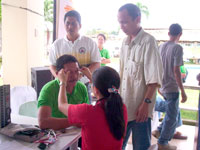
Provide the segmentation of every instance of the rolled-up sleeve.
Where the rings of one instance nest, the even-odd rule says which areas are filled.
[[[145,80],[146,84],[151,84],[156,83],[160,85],[161,87],[162,82],[163,72],[163,68],[160,54],[159,53],[157,44],[155,39],[153,38],[152,37],[146,46],[146,50],[144,58],[144,72]]]

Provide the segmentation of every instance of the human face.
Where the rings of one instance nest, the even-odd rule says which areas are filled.
[[[102,36],[98,36],[97,38],[98,42],[98,45],[102,45],[102,47],[105,42],[104,38]]]
[[[65,27],[67,34],[68,34],[73,37],[73,36],[77,36],[79,33],[79,29],[80,31],[81,26],[75,17],[72,17],[68,16],[65,21]]]
[[[139,16],[134,19],[129,15],[127,10],[125,9],[123,10],[118,12],[118,21],[120,25],[120,26],[124,33],[131,36],[132,35],[136,35],[138,31],[140,28],[140,16]]]
[[[65,73],[69,71],[70,72],[69,75],[67,83],[67,86],[70,87],[74,88],[74,87],[76,84],[78,80],[79,71],[79,67],[77,61],[76,63],[74,62],[70,62],[72,63],[68,63],[64,65],[64,69],[63,67]]]

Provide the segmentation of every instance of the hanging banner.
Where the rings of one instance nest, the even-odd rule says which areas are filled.
[[[55,7],[54,11],[55,15],[54,13],[54,39],[52,40],[56,40],[56,39],[64,37],[66,34],[64,23],[64,16],[67,11],[73,10],[73,5],[72,0],[54,0],[54,9]]]

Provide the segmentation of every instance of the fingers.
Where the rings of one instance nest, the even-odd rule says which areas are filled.
[[[148,119],[148,114],[140,113],[139,114],[139,110],[136,114],[136,122],[146,122]]]
[[[66,82],[68,80],[70,73],[70,71],[67,71],[67,73],[65,73],[66,77]]]
[[[182,98],[181,103],[185,103],[187,100],[187,98],[184,99],[183,100]]]
[[[84,67],[83,66],[80,70],[83,74],[87,76],[88,74],[92,74],[91,73],[89,69],[90,68]]]
[[[140,116],[142,117],[137,117],[136,120],[137,123],[142,122],[146,122],[148,119],[148,117],[144,116]]]
[[[60,81],[65,82],[67,81],[69,77],[70,71],[65,72],[64,69],[61,69],[58,73],[58,77]]]

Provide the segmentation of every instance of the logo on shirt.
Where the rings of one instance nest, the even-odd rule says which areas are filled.
[[[82,54],[86,53],[86,48],[82,47],[79,49],[79,53]]]

